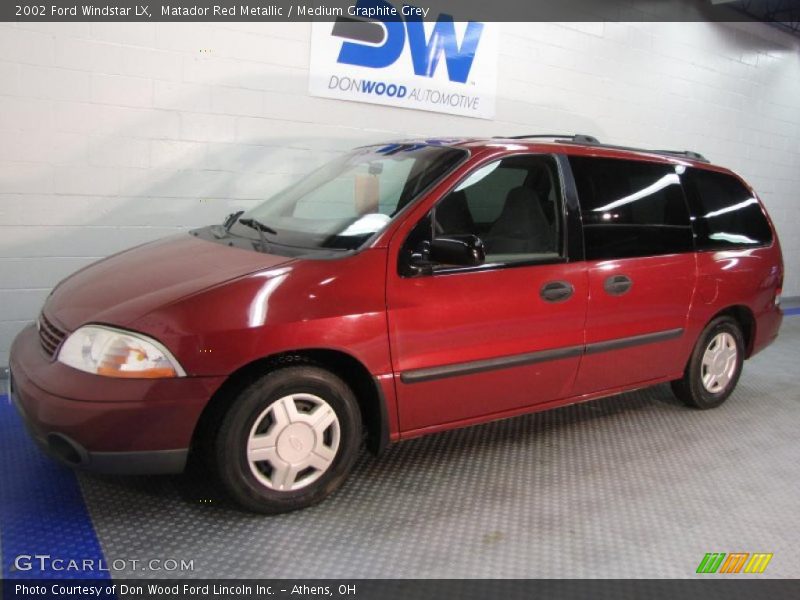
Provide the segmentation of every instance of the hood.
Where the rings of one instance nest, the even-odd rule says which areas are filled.
[[[107,258],[82,269],[60,283],[47,300],[45,309],[47,316],[71,331],[88,322],[99,322],[124,326],[157,308],[208,288],[248,274],[289,262],[291,258],[261,253],[230,247],[224,244],[201,240],[186,234],[143,245]]]

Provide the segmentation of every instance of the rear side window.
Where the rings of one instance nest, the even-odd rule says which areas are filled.
[[[691,210],[693,215],[697,250],[705,250],[748,247],[760,245],[768,245],[772,240],[772,233],[766,218],[758,201],[738,179],[730,175],[698,169],[688,169],[683,176]]]
[[[692,233],[687,206],[676,166],[624,160],[573,156],[569,158],[578,190],[584,229],[586,259],[607,259],[669,254],[693,251]]]

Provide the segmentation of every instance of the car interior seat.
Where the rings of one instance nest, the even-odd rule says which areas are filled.
[[[487,254],[529,253],[543,253],[552,251],[554,247],[553,230],[544,213],[539,195],[530,188],[522,186],[513,189],[508,193],[505,203],[499,217],[491,227],[484,240]]]

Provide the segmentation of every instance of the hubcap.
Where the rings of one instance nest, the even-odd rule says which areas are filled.
[[[724,390],[732,379],[736,371],[738,351],[734,337],[730,333],[722,332],[713,337],[703,354],[701,375],[703,385],[708,392],[718,393]]]
[[[316,481],[331,465],[336,455],[340,439],[340,423],[332,407],[323,399],[315,395],[302,393],[289,395],[275,401],[257,417],[248,437],[247,456],[251,471],[259,482],[269,488],[280,491],[292,491],[300,489]]]

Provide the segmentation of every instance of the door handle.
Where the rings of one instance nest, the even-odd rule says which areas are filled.
[[[570,283],[563,281],[552,281],[544,284],[540,290],[540,295],[543,300],[553,303],[562,302],[570,298],[574,292],[574,288]]]
[[[632,280],[627,275],[613,275],[605,279],[604,284],[604,289],[609,295],[618,296],[627,293],[631,288],[633,284]]]

